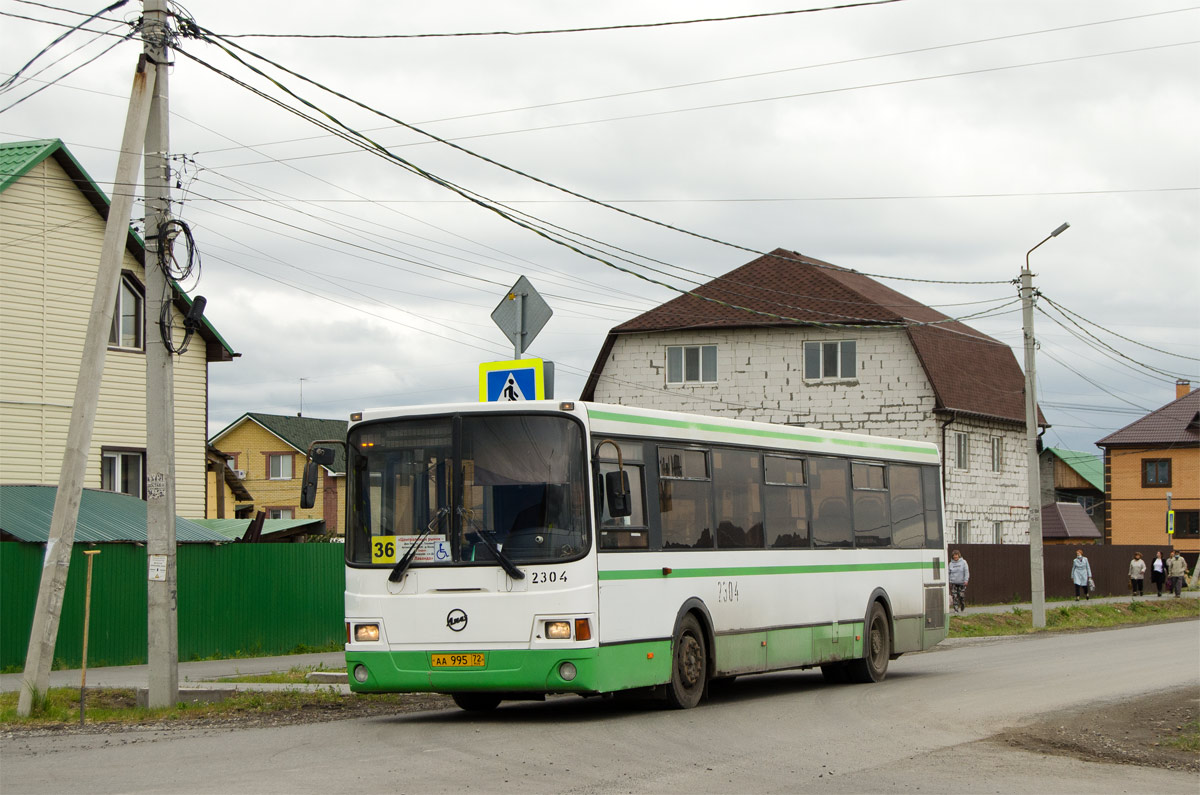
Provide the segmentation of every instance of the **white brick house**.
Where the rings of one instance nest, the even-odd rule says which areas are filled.
[[[581,395],[582,399],[892,436],[936,443],[943,452],[946,543],[1028,543],[1023,375],[1008,346],[864,276],[781,248],[696,289],[694,296],[683,295],[611,329]]]

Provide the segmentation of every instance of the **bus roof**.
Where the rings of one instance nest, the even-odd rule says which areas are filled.
[[[620,405],[574,401],[543,400],[539,401],[439,404],[397,407],[363,411],[362,422],[388,418],[503,411],[567,413],[587,418],[592,434],[664,438],[692,442],[750,445],[787,451],[932,463],[939,463],[938,447],[931,443],[789,425],[785,425]]]

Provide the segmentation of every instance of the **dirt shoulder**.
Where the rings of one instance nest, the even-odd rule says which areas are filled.
[[[1191,729],[1194,735],[1196,722],[1200,717],[1200,685],[1184,688],[1141,696],[1129,701],[1117,702],[1060,713],[1031,725],[1007,730],[994,736],[992,741],[1023,750],[1074,757],[1083,760],[1135,765],[1200,773],[1200,753],[1174,746],[1169,742]]]

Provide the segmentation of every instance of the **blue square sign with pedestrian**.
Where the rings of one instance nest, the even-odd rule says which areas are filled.
[[[484,363],[480,364],[480,402],[502,402],[536,400],[546,399],[546,394],[543,359],[520,359],[507,361]]]

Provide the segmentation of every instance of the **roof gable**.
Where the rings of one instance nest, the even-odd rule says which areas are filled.
[[[0,192],[6,190],[47,158],[53,157],[75,185],[102,218],[107,221],[110,199],[69,151],[60,139],[45,139],[33,141],[0,142]],[[233,350],[207,318],[202,316],[200,333],[207,343],[207,357],[209,361],[228,361],[240,355]],[[145,243],[131,227],[126,236],[126,250],[145,268]],[[186,314],[193,301],[173,279],[174,302],[180,312]]]
[[[785,249],[777,249],[693,290],[694,295],[682,295],[613,328],[602,348],[580,398],[590,401],[616,335],[662,331],[773,326],[815,326],[841,328],[903,327],[916,352],[935,395],[935,409],[1024,423],[1024,375],[1008,346],[862,274]],[[1039,423],[1046,423],[1039,410]]]
[[[1086,452],[1049,447],[1047,450],[1099,491],[1104,491],[1103,470],[1103,461],[1099,456]]]
[[[1200,421],[1196,418],[1200,411],[1200,390],[1193,390],[1188,394],[1169,403],[1098,441],[1096,445],[1104,447],[1127,445],[1166,445],[1195,446],[1200,445]]]
[[[1095,539],[1101,538],[1101,534],[1082,506],[1074,502],[1069,503],[1055,503],[1044,506],[1041,510],[1042,534],[1044,538]]]
[[[253,422],[301,453],[306,455],[309,445],[316,441],[325,440],[345,440],[349,423],[345,420],[335,420],[286,415],[278,415],[255,412],[248,412],[209,439],[209,444],[215,445],[218,440],[245,422]],[[338,445],[333,448],[335,452],[334,463],[326,469],[332,473],[343,474],[346,470],[345,452],[342,446]]]

